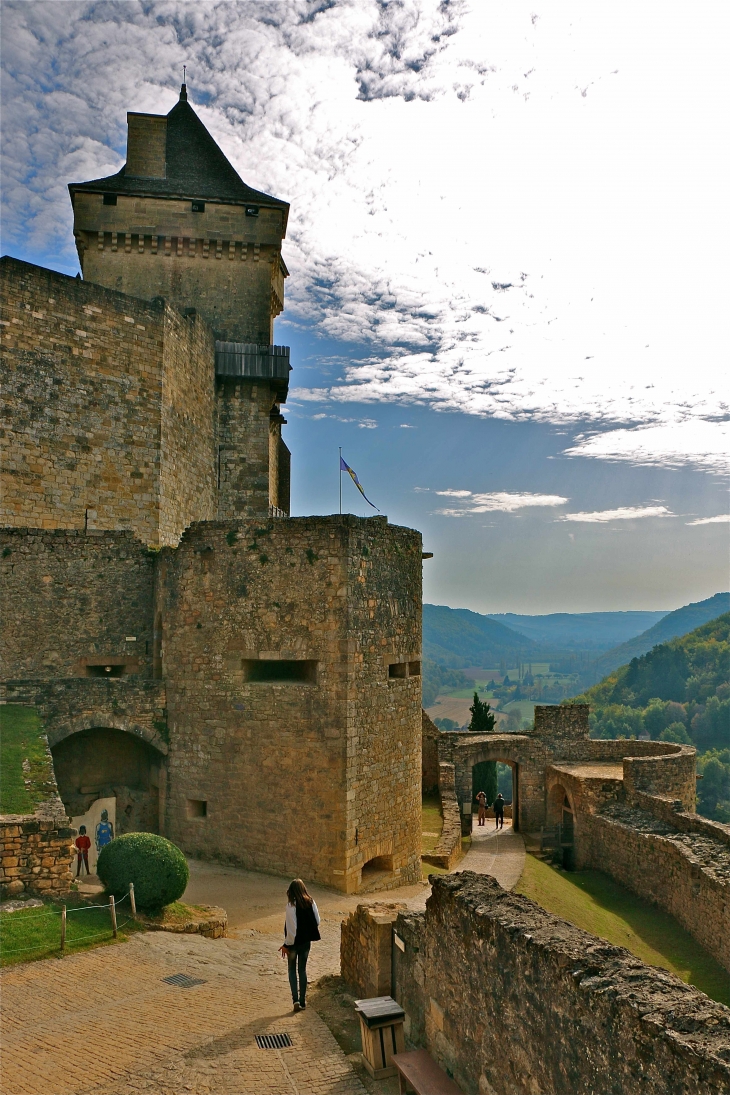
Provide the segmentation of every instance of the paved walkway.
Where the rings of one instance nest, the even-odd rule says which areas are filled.
[[[8,968],[3,973],[2,1021],[3,1049],[2,1095],[280,1095],[366,1095],[364,1087],[322,1020],[311,1008],[296,1015],[291,1012],[285,963],[276,954],[282,937],[286,879],[193,861],[186,901],[222,905],[229,913],[229,937],[218,940],[156,932],[136,935],[124,944]],[[310,980],[339,972],[340,921],[361,902],[405,901],[413,908],[423,907],[431,888],[425,883],[379,894],[346,896],[317,886],[310,887],[322,915],[322,942],[311,949]],[[457,868],[493,874],[507,889],[515,884],[524,866],[524,844],[507,822],[502,833],[475,825],[472,847]],[[292,1048],[263,1051],[256,1046],[255,1034],[289,1032]],[[205,982],[189,988],[168,985],[163,978],[180,972]]]
[[[476,818],[473,819],[472,842],[470,849],[457,866],[456,871],[468,870],[483,874],[491,874],[506,889],[513,889],[523,872],[525,863],[525,846],[521,834],[513,831],[511,819],[505,819],[504,828],[498,831],[494,828],[494,819],[486,819],[485,826],[479,827]]]
[[[2,1020],[3,1046],[2,1095],[273,1095],[367,1095],[363,1086],[323,1021],[312,1009],[292,1014],[286,966],[276,952],[282,940],[286,879],[192,861],[190,885],[184,897],[191,903],[220,904],[229,911],[229,937],[217,940],[158,932],[136,935],[124,944],[8,968],[3,973]],[[313,947],[309,968],[310,979],[339,972],[340,921],[361,901],[392,900],[423,907],[430,888],[424,883],[381,894],[347,896],[316,886],[310,887],[322,915],[322,942]],[[255,1034],[289,1032],[294,1046],[281,1050],[258,1050]],[[162,978],[181,972],[206,982],[188,989],[166,984]],[[383,1092],[393,1087],[385,1080]]]

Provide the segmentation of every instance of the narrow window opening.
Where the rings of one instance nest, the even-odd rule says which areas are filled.
[[[86,666],[86,675],[90,677],[98,677],[117,678],[125,675],[126,669],[126,664],[120,664],[112,665],[108,664],[94,664]]]
[[[248,683],[292,683],[317,684],[317,662],[313,660],[291,660],[245,659],[242,663],[244,679]]]
[[[245,215],[248,217],[257,217],[259,214],[259,207],[254,205],[249,205],[245,207]]]
[[[408,663],[402,662],[397,663],[390,663],[388,667],[388,673],[389,679],[405,679],[408,675]]]
[[[421,676],[421,661],[412,661],[408,663],[408,676]]]
[[[192,201],[191,207],[191,211],[195,213],[200,213],[205,211],[205,201]]]
[[[117,195],[105,193],[103,196],[103,205],[110,206],[117,206]]]
[[[203,800],[187,799],[187,818],[203,818],[207,817],[207,801]]]

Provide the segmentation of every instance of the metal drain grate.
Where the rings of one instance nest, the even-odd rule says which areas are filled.
[[[195,978],[183,973],[179,973],[162,979],[162,981],[175,986],[187,988],[206,983],[204,979]]]
[[[256,1043],[259,1049],[280,1049],[290,1047],[293,1045],[289,1033],[278,1033],[269,1035],[256,1035]]]

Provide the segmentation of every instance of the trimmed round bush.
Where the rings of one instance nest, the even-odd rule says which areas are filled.
[[[129,884],[133,882],[137,907],[142,910],[155,911],[179,899],[185,891],[189,877],[188,865],[180,849],[164,837],[152,833],[140,832],[119,836],[101,850],[97,865],[97,874],[108,892],[120,901],[129,891]]]

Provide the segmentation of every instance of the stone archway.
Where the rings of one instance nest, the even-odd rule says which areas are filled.
[[[544,823],[545,806],[544,797],[544,783],[545,761],[540,743],[525,735],[505,734],[474,735],[462,733],[442,735],[441,742],[442,759],[454,764],[456,793],[460,803],[471,803],[472,793],[472,769],[475,764],[485,761],[498,761],[509,765],[513,772],[513,826],[516,831],[538,831]]]
[[[161,832],[164,826],[164,811],[166,784],[166,745],[160,741],[161,748],[146,739],[150,736],[132,732],[125,728],[98,724],[69,726],[65,734],[56,733],[49,741],[59,793],[69,817],[86,815],[96,800],[113,798],[116,803],[116,835],[132,831]]]
[[[575,829],[576,813],[572,794],[560,781],[554,780],[549,783],[547,794],[547,824],[550,829],[555,828],[558,834],[563,866],[567,869],[573,869],[575,860]]]

